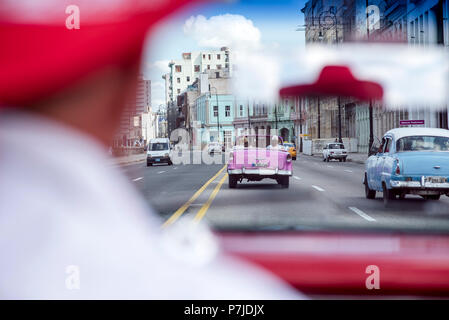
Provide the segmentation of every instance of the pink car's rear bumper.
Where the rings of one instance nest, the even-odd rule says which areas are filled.
[[[265,168],[244,168],[244,167],[240,169],[232,169],[228,167],[228,171],[227,169],[228,174],[233,175],[259,175],[263,176],[282,175],[292,176],[292,171],[290,170],[284,170]]]

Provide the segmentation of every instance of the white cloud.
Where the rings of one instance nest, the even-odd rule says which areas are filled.
[[[207,18],[201,15],[190,17],[185,23],[183,29],[185,34],[191,37],[197,42],[199,46],[204,47],[221,48],[219,47],[227,46],[237,50],[252,49],[256,49],[260,47],[261,35],[259,29],[254,26],[252,21],[240,15],[226,14]]]
[[[152,63],[145,63],[146,71],[151,74],[155,73],[159,74],[158,75],[162,73],[163,74],[168,73],[170,70],[168,64],[169,64],[169,60],[159,60]]]

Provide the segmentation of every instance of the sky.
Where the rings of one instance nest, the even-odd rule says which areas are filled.
[[[147,41],[146,48],[143,59],[143,73],[145,78],[152,80],[152,104],[153,110],[157,110],[159,106],[165,104],[165,87],[162,75],[168,71],[168,61],[174,59],[180,59],[183,52],[198,51],[208,49],[218,49],[223,45],[228,46],[232,49],[237,48],[256,51],[260,54],[273,50],[286,53],[293,51],[299,46],[304,45],[304,31],[295,31],[298,26],[304,24],[304,16],[300,10],[304,7],[306,0],[250,0],[228,1],[213,1],[209,4],[198,6],[176,15],[161,24],[151,36],[151,40]]]

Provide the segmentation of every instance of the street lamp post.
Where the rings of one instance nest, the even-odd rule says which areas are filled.
[[[215,91],[216,100],[217,106],[217,123],[218,139],[219,144],[220,142],[220,130],[219,113],[219,107],[218,96],[218,92],[216,88],[214,87],[210,87],[210,89],[214,89]]]
[[[342,98],[338,97],[338,126],[339,130],[338,132],[339,138],[339,142],[342,143],[342,134],[341,129],[342,131],[341,118],[341,99]]]
[[[374,142],[373,129],[373,109],[372,100],[370,100],[369,103],[369,137],[368,154],[370,154],[370,151]],[[369,21],[368,4],[368,0],[366,0],[366,26],[367,36],[368,42],[370,38]]]

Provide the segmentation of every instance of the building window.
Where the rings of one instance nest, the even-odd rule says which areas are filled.
[[[226,117],[230,117],[231,114],[229,113],[231,113],[230,106],[225,106],[225,115]]]
[[[214,106],[213,109],[214,113],[214,117],[218,117],[218,106]]]
[[[194,68],[194,72],[200,72],[200,65],[195,65]]]
[[[211,54],[208,54],[208,59],[211,60]]]
[[[188,75],[186,78],[187,83],[188,82],[190,82],[190,77]]]
[[[203,55],[203,59],[205,59],[206,55],[204,53]]]
[[[220,60],[221,58],[220,54],[217,54],[217,60]]]
[[[217,65],[216,68],[219,70],[221,70],[221,65]]]
[[[180,94],[181,90],[179,89],[177,89],[177,93]]]
[[[176,73],[177,72],[181,72],[182,68],[181,70],[181,65],[176,65],[175,68]]]
[[[207,70],[210,70],[210,65],[207,65]]]
[[[180,78],[177,78],[177,83],[180,83]]]
[[[243,117],[243,105],[240,105],[240,109],[239,107],[240,113],[240,117]]]

